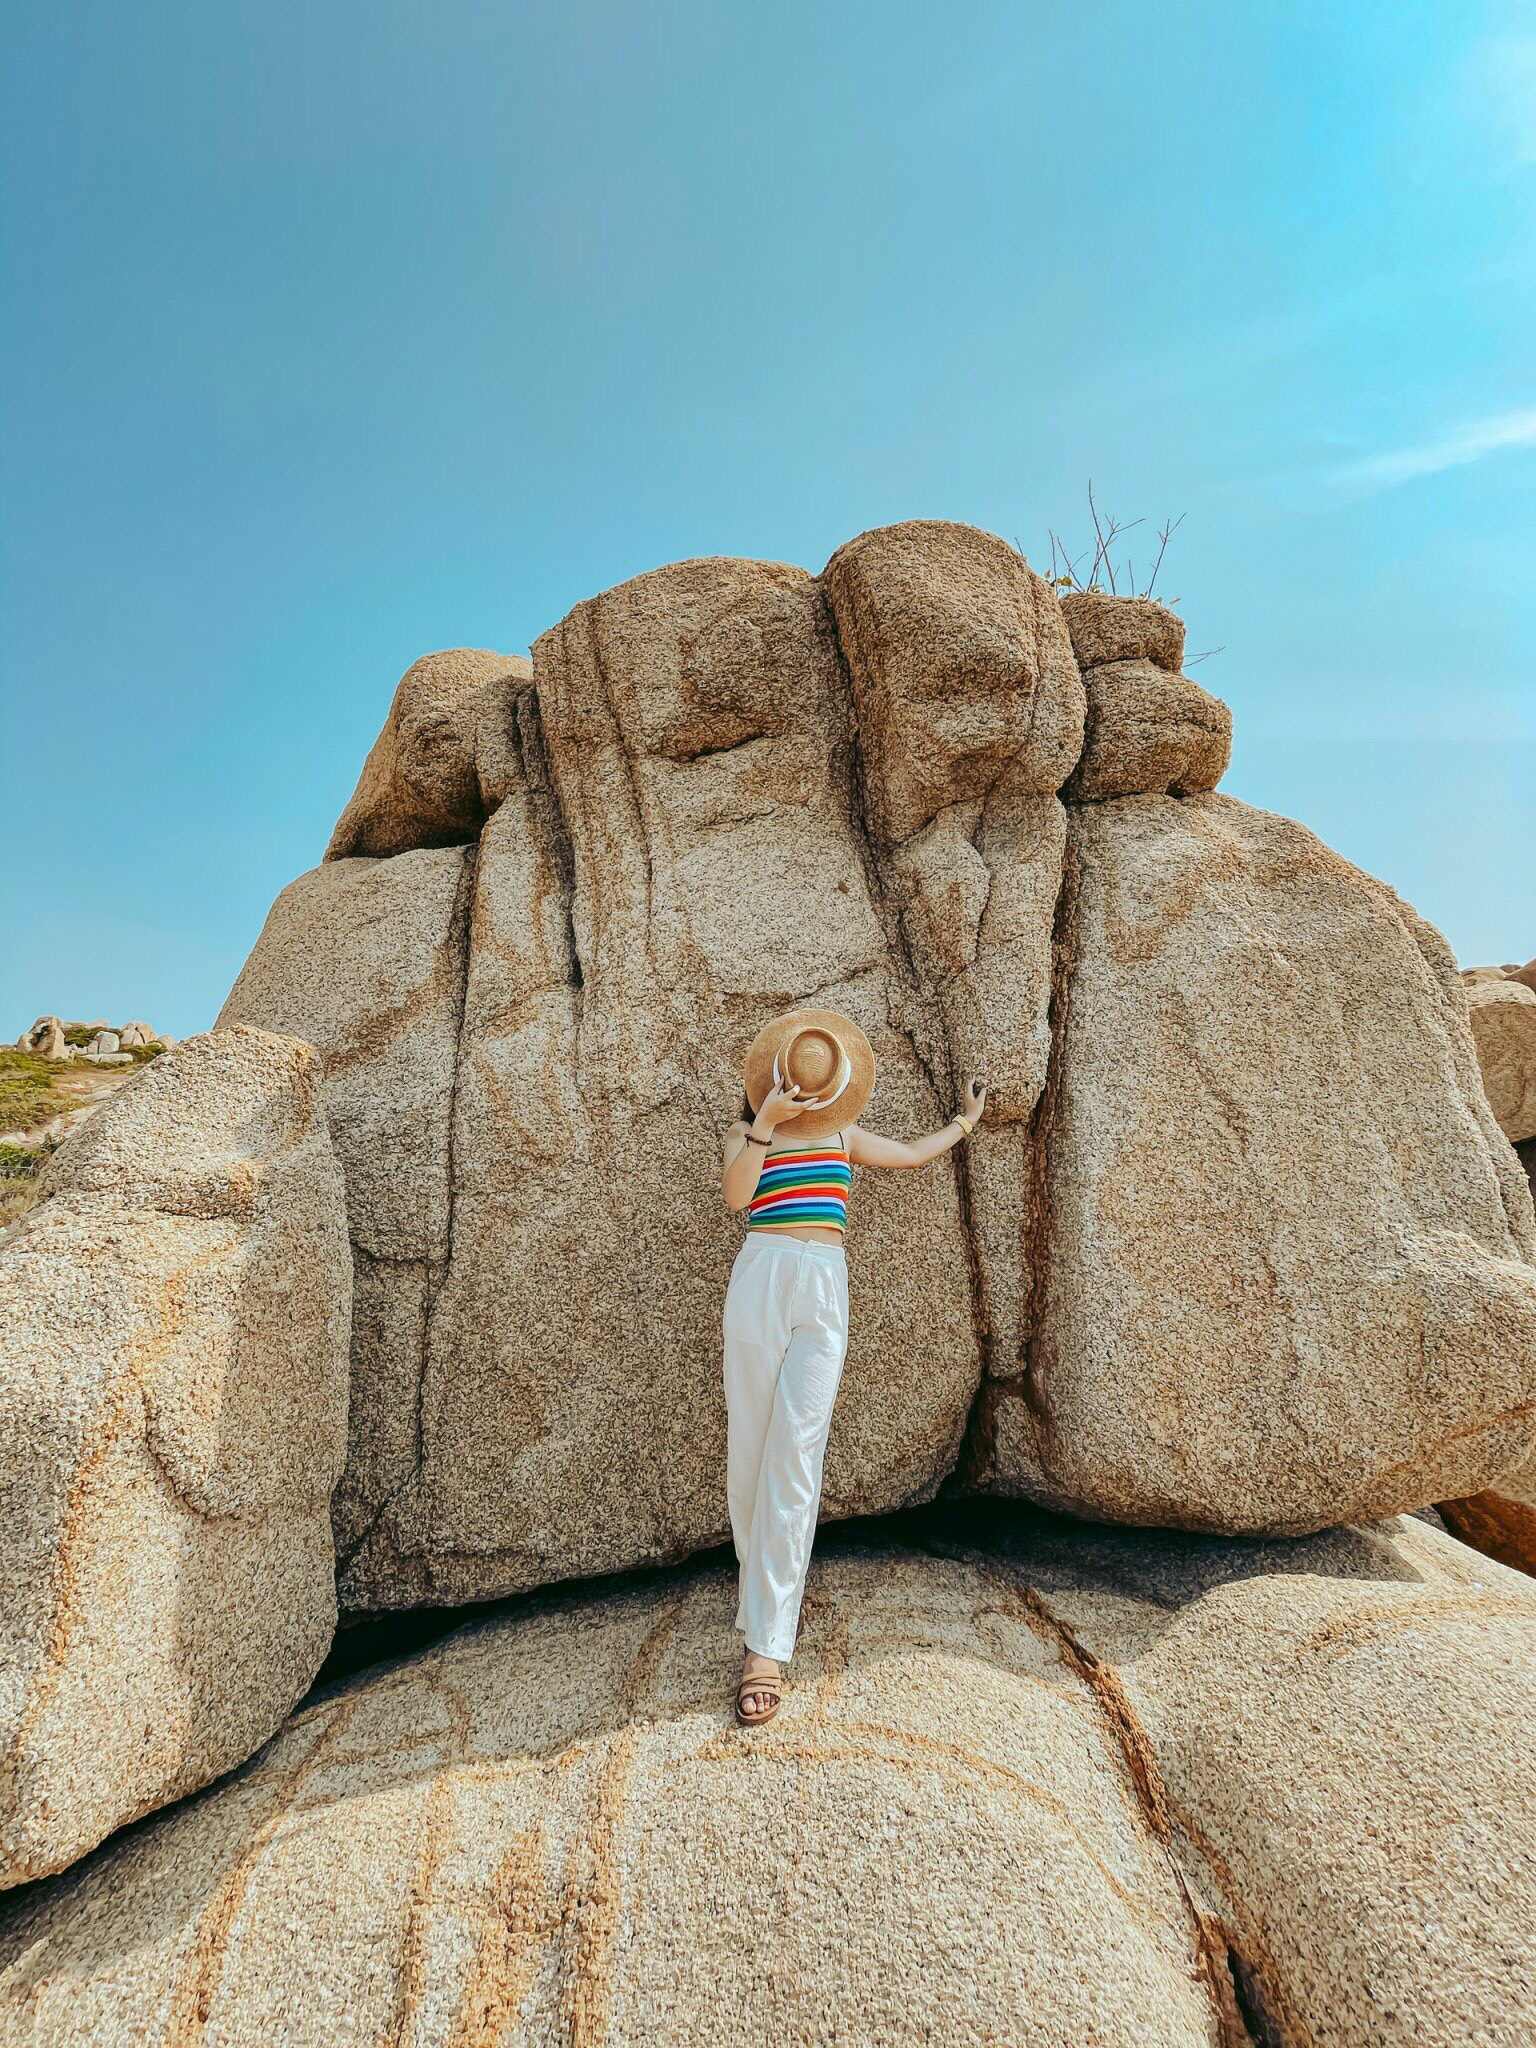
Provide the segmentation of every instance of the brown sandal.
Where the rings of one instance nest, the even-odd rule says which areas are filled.
[[[755,1675],[743,1677],[738,1684],[735,1706],[735,1716],[738,1723],[748,1726],[760,1725],[772,1719],[778,1712],[782,1697],[783,1683],[782,1676]],[[768,1694],[772,1701],[767,1710],[751,1713],[744,1711],[743,1701],[754,1694]]]

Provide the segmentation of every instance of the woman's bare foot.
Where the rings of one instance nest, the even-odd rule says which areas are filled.
[[[781,1679],[781,1669],[777,1661],[748,1650],[744,1654],[742,1669],[742,1686],[755,1677]],[[744,1690],[740,1695],[741,1712],[750,1719],[769,1713],[776,1701],[776,1692]]]

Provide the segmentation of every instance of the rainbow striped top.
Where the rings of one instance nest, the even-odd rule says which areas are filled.
[[[851,1168],[845,1148],[819,1145],[768,1153],[756,1189],[748,1205],[747,1229],[787,1231],[808,1226],[845,1232],[847,1204],[851,1186]]]

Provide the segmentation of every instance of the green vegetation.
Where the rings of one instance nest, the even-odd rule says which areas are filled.
[[[81,1095],[59,1090],[59,1078],[82,1070],[73,1061],[51,1060],[13,1047],[0,1047],[0,1129],[23,1129],[33,1127],[59,1111],[80,1106]],[[152,1041],[147,1045],[122,1048],[138,1067],[166,1051],[161,1041]],[[85,1071],[94,1063],[84,1062]]]
[[[120,1080],[127,1070],[120,1066],[97,1067],[92,1061],[50,1060],[13,1046],[0,1047],[0,1130],[23,1132],[36,1129],[54,1116],[90,1105],[107,1087],[105,1080],[96,1085],[83,1077],[116,1074]],[[17,1219],[36,1200],[36,1177],[42,1164],[58,1146],[51,1140],[32,1147],[0,1143],[0,1229]],[[161,1054],[166,1048],[156,1040],[147,1046],[125,1048],[136,1068]],[[80,1034],[70,1033],[70,1042],[77,1042]]]
[[[37,1193],[37,1178],[40,1168],[56,1148],[51,1142],[37,1147],[20,1147],[0,1143],[0,1229],[13,1222],[34,1203]]]
[[[63,1035],[68,1044],[83,1049],[88,1046],[96,1033],[86,1027],[77,1025],[66,1028]],[[134,1055],[136,1063],[154,1056],[166,1048],[158,1041],[152,1041],[145,1047],[124,1047],[120,1049]]]
[[[58,1078],[70,1072],[72,1062],[48,1060],[14,1047],[0,1048],[0,1130],[29,1129],[47,1120],[51,1115],[79,1106],[80,1096],[61,1092],[57,1086]]]

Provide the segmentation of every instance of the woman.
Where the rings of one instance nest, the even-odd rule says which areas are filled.
[[[724,1307],[724,1376],[728,1415],[728,1500],[740,1576],[736,1624],[746,1644],[735,1714],[747,1726],[767,1722],[777,1712],[783,1688],[782,1667],[792,1654],[819,1503],[824,1453],[847,1342],[847,1274],[842,1245],[853,1165],[898,1169],[922,1166],[968,1136],[984,1110],[986,1088],[969,1083],[962,1109],[941,1129],[905,1144],[865,1132],[856,1122],[873,1090],[875,1061],[865,1033],[838,1012],[807,1009],[776,1018],[755,1039],[746,1059],[746,1111],[726,1136],[721,1186],[728,1209],[748,1211],[748,1233],[734,1261]]]

